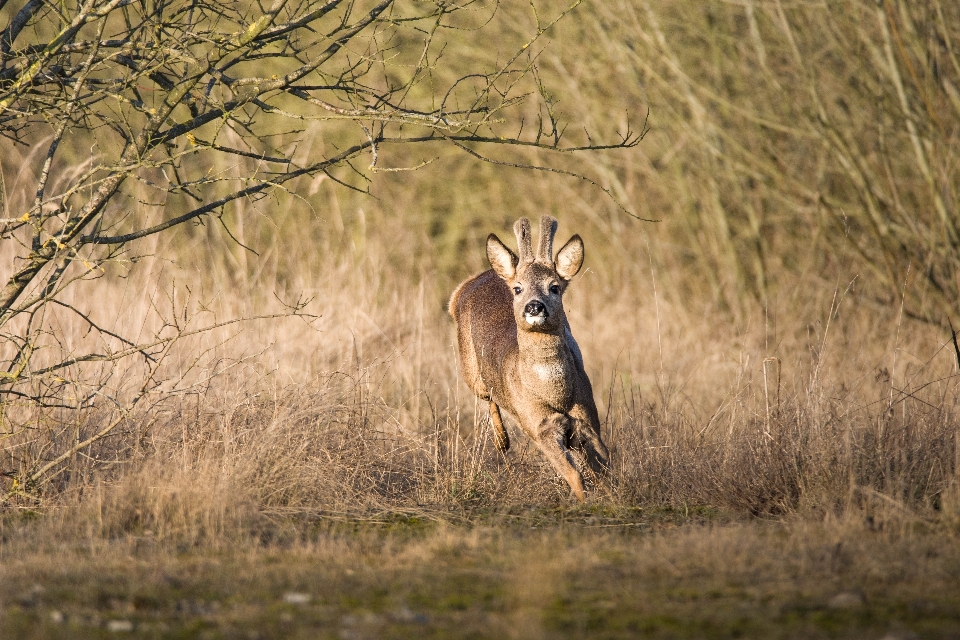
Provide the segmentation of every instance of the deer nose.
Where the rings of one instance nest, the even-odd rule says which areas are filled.
[[[538,300],[528,302],[524,309],[524,314],[530,316],[541,316],[547,317],[548,315],[547,311],[543,303]]]

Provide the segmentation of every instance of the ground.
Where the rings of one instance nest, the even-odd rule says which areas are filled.
[[[269,532],[230,543],[171,546],[141,535],[52,548],[16,542],[19,554],[5,553],[2,567],[0,635],[11,638],[93,638],[126,636],[149,638],[697,638],[960,638],[960,545],[920,522],[895,531],[871,530],[869,524],[828,519],[815,525],[800,520],[746,519],[710,509],[675,511],[593,507],[519,508],[468,514],[432,513],[318,517],[315,522],[280,525]]]

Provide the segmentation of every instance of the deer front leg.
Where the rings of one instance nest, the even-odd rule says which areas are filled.
[[[489,411],[493,427],[494,437],[494,443],[497,449],[501,454],[505,454],[509,450],[510,442],[508,434],[503,424],[502,418],[499,407],[496,403],[491,400],[489,404]]]
[[[592,470],[599,475],[604,475],[608,472],[609,452],[601,438],[599,417],[595,406],[590,406],[585,403],[577,402],[569,413],[574,422],[574,437],[583,449],[588,463]]]
[[[582,477],[569,450],[565,445],[566,436],[570,428],[570,418],[564,414],[555,413],[545,418],[535,430],[536,443],[558,474],[562,476],[568,483],[574,495],[579,502],[585,502],[585,495]]]

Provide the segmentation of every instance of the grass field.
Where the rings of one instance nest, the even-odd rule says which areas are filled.
[[[667,510],[523,507],[484,513],[396,515],[350,519],[318,519],[284,541],[258,544],[250,541],[204,549],[176,549],[143,536],[34,549],[4,561],[5,636],[31,638],[115,637],[129,628],[139,637],[307,638],[450,637],[555,638],[676,637],[870,638],[954,637],[960,630],[960,607],[956,587],[960,553],[920,527],[894,532],[877,532],[859,524],[743,521],[702,508],[682,513]]]
[[[131,359],[67,371],[67,393],[104,389],[83,411],[4,404],[0,528],[0,638],[310,638],[451,637],[570,638],[960,638],[960,356],[949,324],[958,327],[957,189],[960,152],[960,9],[937,0],[833,3],[618,1],[586,4],[558,24],[538,64],[567,120],[610,132],[648,114],[649,133],[637,148],[558,161],[593,177],[646,223],[632,218],[596,187],[565,176],[495,167],[454,151],[419,171],[377,174],[368,197],[347,191],[329,179],[305,180],[271,199],[230,205],[222,225],[184,226],[143,241],[96,278],[78,283],[61,298],[103,325],[144,341],[165,330],[290,311],[284,303],[309,299],[300,316],[248,320],[176,340],[147,378],[148,363]],[[583,506],[511,422],[513,449],[503,458],[494,449],[488,415],[459,378],[447,297],[460,280],[485,268],[484,239],[492,231],[513,246],[512,222],[543,213],[559,218],[558,242],[578,232],[586,243],[586,264],[565,295],[565,306],[593,384],[611,459],[610,481],[591,486]],[[28,201],[36,158],[10,144],[2,160],[6,208]],[[79,352],[104,346],[75,315],[53,311],[43,321],[63,348]],[[13,482],[116,419],[111,435],[71,455],[39,484]],[[508,41],[533,27],[528,6],[505,3],[493,24]],[[455,44],[482,61],[496,54],[477,31]],[[3,240],[0,264],[12,263],[16,250]],[[306,128],[310,144],[325,144],[321,131]],[[141,388],[149,389],[132,409],[123,404]]]

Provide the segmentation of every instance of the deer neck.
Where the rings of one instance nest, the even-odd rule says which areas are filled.
[[[556,332],[518,331],[518,342],[520,361],[531,364],[556,360],[558,357],[562,358],[569,350],[566,340],[565,333],[562,329]]]
[[[517,372],[523,386],[535,395],[540,396],[551,405],[564,405],[568,403],[570,393],[576,373],[575,356],[568,342],[565,322],[558,332],[539,332],[519,331]]]

